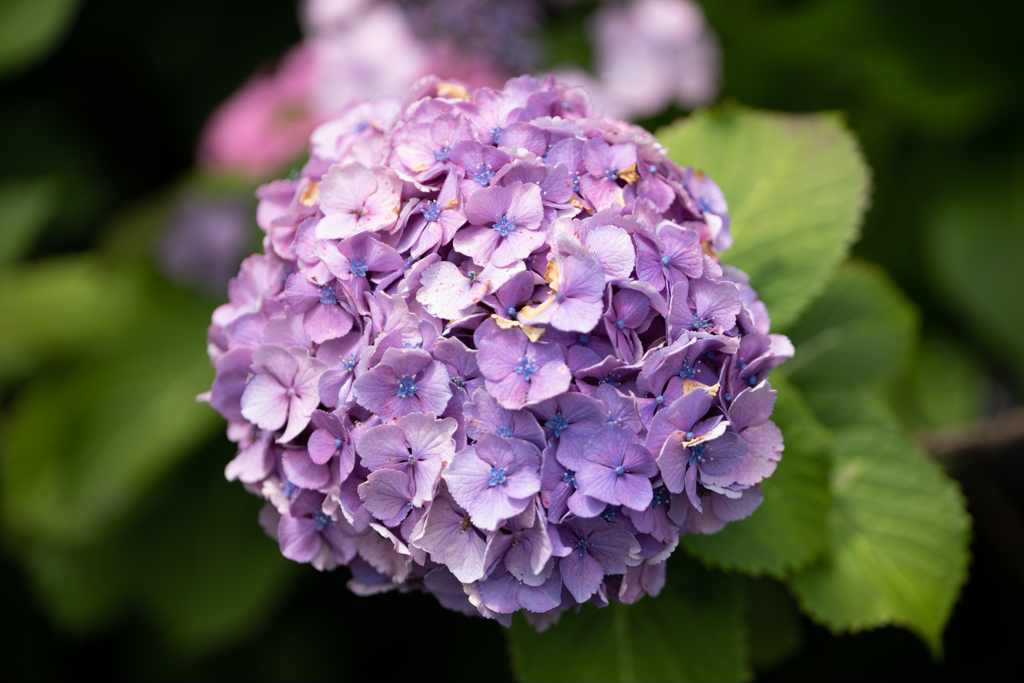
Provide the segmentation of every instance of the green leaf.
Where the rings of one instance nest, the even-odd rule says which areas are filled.
[[[795,388],[776,373],[772,377],[772,386],[779,391],[773,418],[784,434],[785,451],[775,473],[761,484],[765,498],[760,508],[749,518],[728,524],[721,532],[713,535],[685,535],[681,543],[687,551],[709,564],[754,575],[768,574],[779,578],[815,559],[826,547],[827,532],[825,518],[829,506],[828,477],[830,436]]]
[[[943,296],[942,301],[960,325],[960,334],[985,347],[1013,371],[1019,385],[1024,386],[1024,286],[1024,273],[1020,261],[1024,248],[1024,204],[1021,181],[1017,180],[1016,186],[993,180],[989,183],[964,188],[941,203],[930,216],[924,249],[931,281]]]
[[[224,423],[208,406],[195,403],[195,395],[209,388],[213,373],[203,347],[210,303],[172,291],[168,286],[135,279],[137,289],[155,289],[145,295],[151,310],[133,321],[132,331],[70,367],[57,365],[34,377],[16,399],[3,435],[2,481],[4,524],[9,534],[72,543],[87,543],[103,536],[109,523],[128,512],[150,486]],[[104,314],[104,307],[79,312],[81,319]]]
[[[53,258],[12,267],[0,273],[0,382],[24,374],[57,356],[80,355],[98,345],[109,345],[111,341],[126,337],[141,313],[148,307],[144,294],[146,288],[140,272],[112,266],[95,255]]]
[[[32,241],[53,215],[57,207],[55,193],[55,181],[49,178],[27,180],[23,179],[0,181],[0,263],[0,268],[22,257],[31,246]]]
[[[300,566],[282,557],[274,540],[266,537],[255,520],[262,501],[224,479],[221,470],[234,448],[222,438],[193,456],[158,484],[144,502],[134,507],[131,516],[121,521],[113,535],[94,544],[71,545],[33,539],[19,545],[18,552],[54,619],[64,627],[83,633],[91,632],[129,608],[144,611],[155,622],[175,650],[192,655],[206,653],[241,640],[258,628],[273,612],[274,604],[283,597]]]
[[[735,246],[723,255],[723,261],[749,272],[752,285],[767,305],[776,328],[785,331],[823,287],[857,235],[862,215],[868,201],[869,173],[855,138],[837,114],[784,114],[729,107],[697,113],[657,132],[657,137],[668,148],[671,159],[707,173],[719,184],[729,204]]]
[[[791,580],[789,585],[805,613],[834,631],[857,631],[889,624],[904,626],[920,635],[936,655],[942,652],[941,634],[967,574],[970,523],[958,485],[889,425],[865,424],[837,429],[831,483],[834,500],[829,516],[829,551],[825,558]]]
[[[740,587],[736,579],[707,571],[678,555],[668,559],[668,583],[659,596],[644,598],[632,605],[614,604],[599,610],[587,603],[578,615],[571,610],[562,614],[558,623],[543,633],[538,633],[517,615],[509,632],[511,661],[519,681],[741,681],[751,678],[743,629]]]
[[[5,0],[0,6],[0,76],[26,67],[49,52],[68,29],[79,4],[79,0]]]
[[[851,387],[866,387],[892,380],[905,369],[916,341],[918,318],[913,305],[879,268],[863,263],[846,263],[838,270],[821,297],[816,300],[790,331],[789,335],[796,348],[796,356],[785,364],[786,375],[800,387],[820,383],[836,383]]]

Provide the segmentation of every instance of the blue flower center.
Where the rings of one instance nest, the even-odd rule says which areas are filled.
[[[493,228],[500,236],[505,237],[510,233],[515,231],[516,228],[515,219],[505,215],[500,218],[499,220],[494,223]]]
[[[694,438],[694,433],[691,431],[687,431],[684,436],[684,440],[687,441],[692,441]]]
[[[556,300],[560,302],[564,301],[566,297],[566,295],[562,292],[557,292],[555,296]]]
[[[348,359],[345,359],[342,363],[342,369],[348,372],[352,372],[356,364],[355,360],[354,355],[350,355]]]
[[[473,180],[482,186],[487,186],[495,173],[488,165],[481,163],[478,166],[473,176]]]
[[[615,507],[609,504],[604,509],[599,516],[607,522],[610,523],[614,523],[615,515]]]
[[[712,456],[704,456],[709,447],[708,442],[703,442],[692,447],[691,448],[691,456],[689,460],[689,464],[692,465],[696,462],[702,464],[714,459]]]
[[[584,345],[588,343],[590,337],[586,334],[580,334],[578,339],[579,343]]]
[[[359,258],[350,260],[350,273],[358,277],[365,277],[368,271],[365,258]]]
[[[470,283],[476,283],[478,276],[477,272],[472,270],[467,272],[466,276]]]
[[[695,329],[707,332],[711,331],[714,327],[714,317],[702,318],[695,313],[693,322]]]
[[[668,266],[669,265],[671,260],[669,256],[664,256],[660,259],[660,263],[664,266]]]
[[[398,379],[397,396],[400,397],[410,397],[414,396],[417,390],[415,383],[415,378],[411,375],[403,375]]]
[[[433,154],[436,161],[440,162],[444,162],[449,159],[450,151],[449,147],[446,144],[439,149],[433,150]]]
[[[516,373],[522,375],[523,379],[528,382],[531,381],[531,374],[539,372],[539,367],[534,360],[528,357],[524,357],[519,360],[518,364],[514,369]]]
[[[509,438],[513,437],[514,433],[514,428],[511,426],[499,426],[497,432],[500,436],[504,437]]]
[[[505,483],[507,478],[508,467],[497,468],[496,466],[492,466],[488,485],[491,487]]]
[[[289,481],[285,481],[282,487],[282,493],[286,498],[291,499],[294,495],[299,489],[293,483]]]
[[[579,538],[576,544],[576,548],[580,550],[580,557],[587,553],[589,548],[589,541],[585,538]]]
[[[329,285],[322,285],[319,287],[320,303],[325,304],[337,304],[338,302],[335,293],[334,287]]]
[[[747,381],[749,385],[749,386],[753,387],[757,384],[758,380],[756,375],[752,375],[748,377]]]
[[[650,173],[654,174],[658,171],[657,166],[653,165],[650,165],[648,169]]]
[[[578,489],[578,484],[575,479],[575,471],[570,470],[566,470],[563,477],[562,481],[568,485],[572,486],[574,490]]]
[[[665,400],[663,395],[660,395],[656,397],[656,403],[660,405],[664,403],[664,399]]]
[[[466,383],[464,378],[459,375],[455,375],[457,376],[450,377],[450,382],[456,386],[460,389],[465,390]]]
[[[560,437],[562,433],[568,429],[569,424],[565,417],[560,412],[556,412],[553,418],[547,421],[544,425],[551,429],[552,429],[556,438]]]
[[[621,476],[624,475],[625,471],[623,467],[623,466],[620,465],[615,467],[614,471],[617,476]]]
[[[492,141],[492,144],[496,145],[500,144],[501,135],[503,131],[502,127],[498,126],[493,126],[490,132]]]
[[[607,170],[605,174],[605,178],[609,180],[617,180],[619,177],[619,171],[613,168]]]
[[[607,374],[603,379],[599,380],[598,384],[601,385],[605,384],[609,385],[613,387],[618,387],[620,384],[619,378],[611,374]]]
[[[507,308],[506,313],[507,315],[510,319],[515,317],[516,315],[516,309],[511,306]]]
[[[670,501],[670,494],[665,486],[660,486],[654,489],[654,494],[652,502],[652,508],[656,508],[660,505],[668,505]]]
[[[334,442],[335,447],[337,448],[341,448],[344,442],[340,439],[336,438]]]
[[[709,201],[702,192],[696,199],[698,206],[702,212],[711,213],[712,211]]]
[[[467,515],[460,520],[461,534],[472,528],[472,523],[469,516]]]
[[[688,360],[684,359],[682,365],[681,370],[679,376],[684,379],[691,379],[695,378],[696,373],[696,369]]]
[[[439,220],[439,217],[442,210],[435,199],[425,203],[423,206],[422,212],[425,218],[429,222],[435,222]]]
[[[715,357],[715,351],[711,350],[706,353],[706,358],[709,360],[713,360]]]
[[[571,175],[572,181],[572,191],[579,193],[580,191],[580,174],[575,172]]]
[[[333,521],[330,516],[325,514],[321,511],[312,514],[312,518],[315,523],[316,532],[322,531],[326,527],[333,527]]]
[[[625,327],[625,322],[622,320],[620,320],[615,323],[616,328],[620,330],[624,329]]]

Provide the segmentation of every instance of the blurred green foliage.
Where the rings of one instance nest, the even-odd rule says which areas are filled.
[[[69,27],[80,0],[3,0],[0,4],[0,76],[25,68],[48,52]]]

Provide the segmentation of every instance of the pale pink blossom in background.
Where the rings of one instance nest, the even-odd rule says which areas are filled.
[[[573,69],[557,71],[559,78],[588,90],[596,107],[609,116],[634,120],[658,114],[673,102],[687,109],[711,103],[719,93],[721,76],[719,43],[714,33],[706,23],[702,8],[691,0],[636,0],[625,4],[609,3],[600,8],[591,19],[589,30],[594,56],[594,76]]]
[[[310,98],[318,79],[315,53],[308,45],[299,44],[287,52],[274,72],[258,72],[214,111],[204,127],[197,150],[197,164],[204,170],[238,173],[258,180],[273,174],[304,149],[313,130],[325,117],[310,107]]]

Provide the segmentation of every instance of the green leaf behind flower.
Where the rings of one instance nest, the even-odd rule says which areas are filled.
[[[849,387],[868,387],[892,380],[904,370],[914,349],[917,338],[918,316],[913,305],[879,268],[865,263],[852,262],[843,265],[828,284],[824,292],[810,307],[790,331],[790,337],[797,349],[796,355],[783,366],[788,377],[800,387],[822,383],[834,383]]]
[[[540,634],[517,615],[510,632],[510,651],[513,668],[519,681],[618,681],[740,681],[749,679],[752,674],[747,662],[747,645],[743,626],[740,584],[736,579],[706,571],[678,553],[668,560],[668,581],[660,596],[644,598],[632,605],[613,604],[600,610],[587,603],[577,615],[571,610],[563,613],[558,623]]]
[[[701,111],[656,133],[674,161],[706,172],[719,184],[729,204],[735,246],[723,255],[723,261],[741,268],[751,276],[751,284],[767,305],[776,328],[785,331],[814,297],[818,295],[856,237],[869,192],[869,172],[856,141],[836,114],[785,114],[729,107]]]
[[[888,422],[877,421],[838,427],[835,432],[834,459],[830,482],[834,502],[829,514],[829,551],[824,558],[790,581],[790,587],[806,614],[835,631],[857,631],[889,624],[901,625],[919,634],[937,655],[942,649],[941,634],[967,574],[970,523],[959,487]]]

